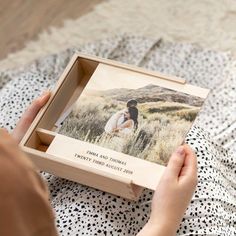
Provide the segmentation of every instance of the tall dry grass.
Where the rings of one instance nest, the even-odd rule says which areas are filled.
[[[91,143],[117,151],[139,158],[163,165],[166,165],[173,150],[182,143],[185,135],[191,126],[192,122],[196,116],[199,108],[179,103],[171,102],[153,102],[141,103],[138,105],[139,113],[139,125],[132,135],[126,136],[121,136],[117,134],[109,135],[104,132],[104,128],[109,118],[116,112],[126,107],[126,103],[124,102],[113,100],[108,98],[89,96],[81,96],[78,104],[72,113],[67,118],[64,122],[60,130],[60,133],[83,141],[87,141]]]

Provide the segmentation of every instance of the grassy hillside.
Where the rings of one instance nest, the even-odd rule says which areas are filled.
[[[125,88],[113,89],[101,92],[102,91],[96,91],[96,96],[108,97],[115,100],[119,101],[123,101],[125,102],[130,99],[134,98],[139,102],[137,103],[154,102],[165,101],[169,102],[173,102],[184,103],[193,106],[200,106],[202,105],[204,100],[202,98],[190,95],[185,93],[179,92],[161,87],[151,84],[144,87],[137,89],[127,89]],[[95,90],[94,93],[95,95]]]
[[[177,146],[181,144],[187,131],[188,131],[199,110],[198,104],[202,104],[202,99],[192,98],[188,95],[178,94],[174,93],[170,90],[164,90],[157,86],[150,85],[136,90],[124,89],[119,89],[106,91],[86,92],[81,96],[73,112],[68,116],[60,130],[61,133],[74,138],[89,142],[139,158],[165,165],[166,165],[171,153]],[[125,108],[127,100],[134,98],[138,101],[139,117],[138,121],[139,125],[138,128],[131,136],[125,137],[121,137],[117,134],[111,135],[104,134],[104,128],[109,118],[118,111]],[[184,99],[186,104],[180,103]]]

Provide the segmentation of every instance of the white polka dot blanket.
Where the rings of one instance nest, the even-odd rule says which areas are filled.
[[[236,160],[234,155],[236,151],[236,71],[235,62],[230,53],[218,52],[200,48],[196,45],[173,43],[133,36],[122,35],[74,49],[69,49],[64,52],[38,59],[27,66],[13,70],[0,72],[0,125],[12,130],[22,113],[33,99],[37,97],[48,88],[52,89],[59,76],[65,67],[74,51],[76,50],[115,60],[182,77],[189,83],[211,89],[210,93],[201,112],[187,136],[186,141],[196,152],[198,159],[199,182],[191,203],[186,212],[178,231],[177,235],[236,235]],[[151,201],[153,192],[145,190],[139,201],[133,202],[48,174],[42,173],[47,182],[51,193],[51,202],[56,214],[56,224],[60,235],[135,235],[144,225],[149,218]]]

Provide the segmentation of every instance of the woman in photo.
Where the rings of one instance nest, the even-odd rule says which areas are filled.
[[[136,129],[138,126],[138,120],[137,122],[138,116],[138,109],[135,107],[130,107],[125,111],[124,115],[124,119],[122,123],[116,125],[118,126],[114,129],[113,128],[113,132],[116,132],[124,134],[131,134],[135,128]]]
[[[119,111],[112,115],[108,121],[107,122],[104,129],[106,133],[111,134],[125,129],[126,128],[130,129],[128,131],[133,129],[133,127],[136,127],[138,123],[137,121],[138,113],[138,109],[136,107],[137,105],[137,101],[134,99],[132,99],[127,102],[127,108]],[[135,111],[131,108],[135,108],[137,109],[137,111]],[[133,121],[127,121],[130,120],[130,116]],[[131,109],[131,110],[129,113],[129,109]],[[124,131],[125,132],[128,130]]]

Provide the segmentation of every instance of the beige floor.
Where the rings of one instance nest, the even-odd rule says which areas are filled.
[[[23,2],[23,0],[13,0],[15,1],[8,13],[3,13],[0,7],[0,42],[3,42],[2,34],[6,34],[5,44],[1,43],[0,50],[0,59],[5,55],[4,59],[0,60],[0,70],[5,70],[18,67],[26,64],[38,58],[53,53],[57,53],[69,47],[77,47],[86,43],[91,42],[123,33],[131,35],[140,35],[145,37],[157,39],[161,37],[165,40],[181,43],[193,43],[198,45],[203,48],[216,50],[227,53],[230,52],[236,57],[236,0],[190,0],[186,1],[180,0],[150,0],[146,1],[140,0],[68,0],[48,0],[50,4],[43,0],[38,2],[44,2],[46,6],[41,5],[34,0],[26,0],[27,11],[22,10],[17,1]],[[1,20],[4,16],[4,22],[4,30],[1,26]],[[2,2],[1,5],[9,8],[7,4]],[[15,12],[14,16],[9,16],[11,12]],[[21,22],[31,22],[27,25]],[[40,32],[36,40],[35,39],[38,32]],[[46,30],[51,26],[50,31]],[[35,2],[34,6],[31,2]]]
[[[19,50],[23,48],[26,43],[32,40],[36,40],[39,33],[52,27],[58,27],[63,26],[63,21],[67,19],[76,19],[85,14],[93,10],[94,6],[105,0],[101,0],[54,0],[7,0],[0,0],[0,60],[6,57],[7,53],[12,53]]]

